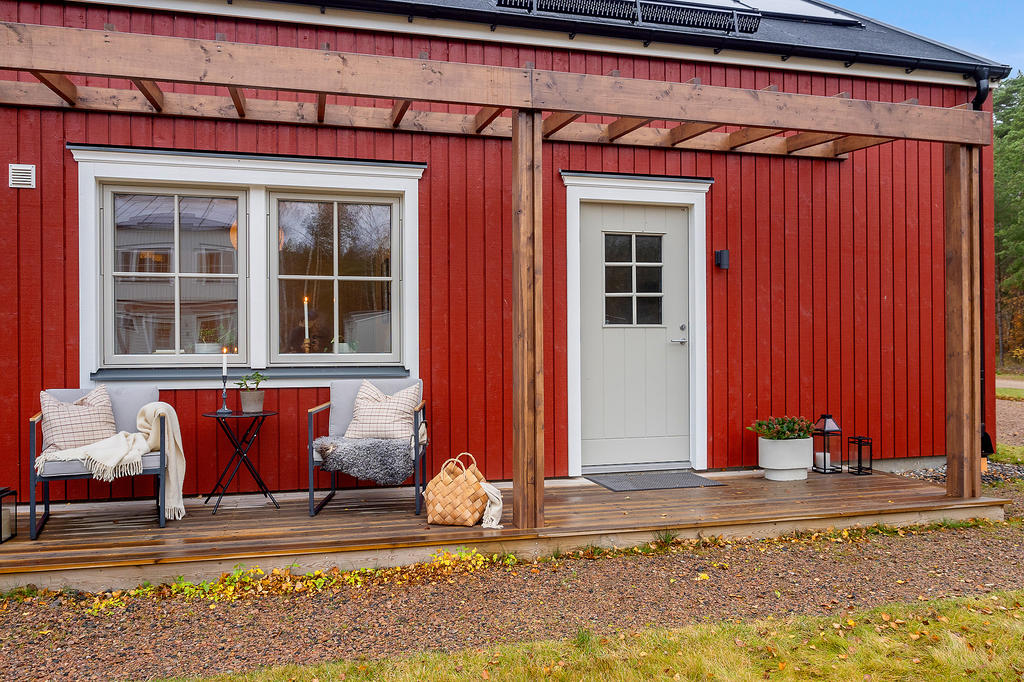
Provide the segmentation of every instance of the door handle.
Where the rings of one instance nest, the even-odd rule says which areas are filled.
[[[679,339],[671,339],[670,342],[673,343],[685,344],[689,341],[688,340],[687,338],[683,338]]]

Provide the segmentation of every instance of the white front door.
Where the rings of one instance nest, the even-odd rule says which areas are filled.
[[[689,466],[690,439],[689,270],[687,207],[600,203],[582,203],[580,208],[581,344],[581,461],[584,471],[617,467]]]

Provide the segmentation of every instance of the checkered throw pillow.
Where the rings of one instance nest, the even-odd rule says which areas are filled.
[[[40,402],[42,413],[41,428],[44,442],[47,446],[60,450],[64,450],[94,443],[116,434],[115,424],[110,397],[104,384],[98,387],[72,403],[64,403],[44,391],[40,391]]]
[[[345,438],[375,438],[384,439],[407,438],[413,435],[414,413],[421,400],[419,383],[389,396],[365,379],[355,397],[353,417],[345,433]]]

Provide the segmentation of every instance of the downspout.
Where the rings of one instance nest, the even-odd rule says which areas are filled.
[[[981,324],[980,336],[981,340],[979,352],[980,356],[981,447],[982,457],[995,453],[992,440],[986,428],[986,377],[985,373],[986,361],[985,316],[985,296],[983,292],[979,304]],[[990,93],[989,68],[980,68],[974,75],[977,85],[977,91],[972,101],[973,109],[978,111],[982,110]],[[979,248],[979,268],[984,277],[984,248]],[[979,246],[984,244],[984,220],[980,220]],[[979,199],[979,206],[984,206],[983,195]],[[983,191],[979,182],[979,192]],[[982,163],[979,157],[979,165]]]

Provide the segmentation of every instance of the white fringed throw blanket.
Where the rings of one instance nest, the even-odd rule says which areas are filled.
[[[163,402],[151,402],[141,407],[137,419],[138,432],[134,433],[123,431],[95,443],[71,449],[44,453],[35,459],[36,471],[41,474],[46,461],[81,461],[96,479],[108,482],[120,477],[140,474],[143,470],[142,455],[159,450],[160,444],[159,416],[164,416],[166,420],[165,442],[167,473],[165,496],[166,517],[171,520],[178,520],[184,517],[185,513],[182,491],[186,465],[178,419],[173,406]]]

